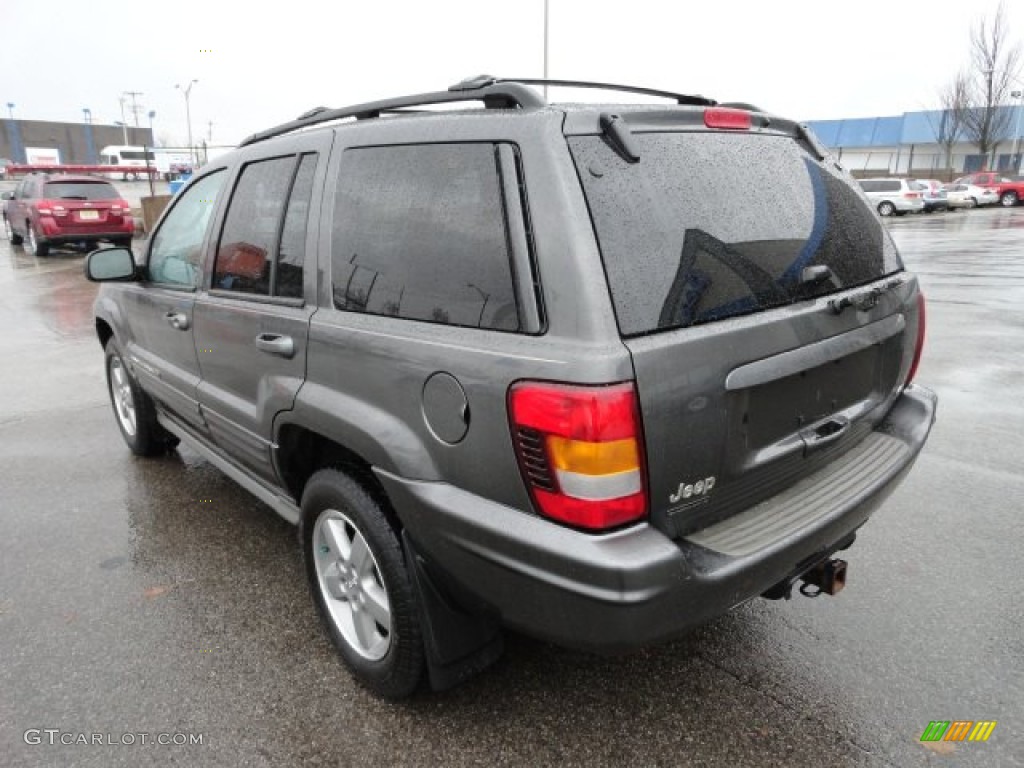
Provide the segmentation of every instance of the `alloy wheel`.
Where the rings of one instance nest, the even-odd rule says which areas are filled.
[[[326,509],[317,517],[313,533],[313,554],[318,584],[323,602],[332,622],[347,644],[362,657],[377,662],[386,655],[391,645],[391,628],[392,622],[389,598],[380,569],[363,535],[349,517],[336,509]]]

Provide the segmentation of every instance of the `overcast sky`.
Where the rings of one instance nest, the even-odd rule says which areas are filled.
[[[139,90],[146,111],[155,110],[155,135],[185,143],[185,100],[174,84],[199,79],[190,96],[195,139],[206,138],[212,120],[212,144],[232,144],[254,131],[283,122],[317,105],[338,106],[385,97],[441,89],[471,74],[541,77],[543,64],[543,1],[456,0],[363,2],[294,0],[269,4],[187,0],[160,3],[101,0],[0,0],[0,106],[13,101],[16,118],[77,122],[87,106],[97,123],[121,120],[120,94]],[[721,0],[714,2],[667,0],[550,0],[550,77],[629,83],[752,103],[797,120],[893,114],[936,106],[936,90],[966,63],[970,25],[983,14],[993,14],[999,0]],[[1020,40],[1024,31],[1024,0],[1007,0],[1011,39]],[[552,91],[552,99],[579,98],[579,92]]]

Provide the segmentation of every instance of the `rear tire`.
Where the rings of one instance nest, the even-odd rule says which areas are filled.
[[[139,456],[156,456],[166,453],[178,444],[178,438],[166,431],[158,422],[154,403],[150,397],[141,389],[128,370],[123,359],[120,348],[112,336],[105,346],[105,363],[108,391],[116,420],[122,436],[132,453]]]
[[[1000,204],[1004,207],[1014,207],[1019,201],[1018,194],[1014,191],[1008,191],[1003,193],[1000,199]]]
[[[46,242],[40,240],[36,234],[31,222],[26,222],[26,227],[29,251],[35,256],[41,258],[47,256],[50,250],[50,245]]]
[[[878,205],[877,210],[880,216],[885,217],[892,216],[895,212],[895,207],[890,201],[884,201]]]
[[[4,228],[6,237],[12,245],[20,245],[23,243],[23,239],[21,235],[14,233],[12,228],[8,219],[4,215]]]
[[[387,502],[376,498],[353,477],[337,469],[329,468],[315,472],[305,485],[301,505],[300,536],[305,565],[314,603],[326,630],[354,678],[373,693],[387,699],[401,699],[413,693],[422,678],[425,665],[424,645],[416,597],[396,531],[389,523],[384,507]]]
[[[120,238],[112,241],[115,246],[120,247],[126,248],[130,250],[132,246],[132,238]]]
[[[976,199],[972,197],[967,202],[966,208],[969,210],[977,207],[978,203]]]

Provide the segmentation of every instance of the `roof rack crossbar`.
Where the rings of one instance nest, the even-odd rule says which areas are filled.
[[[715,106],[717,101],[698,95],[690,95],[653,89],[618,84],[584,81],[526,78],[498,78],[484,75],[467,79],[449,88],[454,91],[469,91],[505,83],[517,83],[525,85],[542,85],[620,91],[671,99],[682,105],[703,106]]]
[[[515,82],[502,82],[479,87],[470,96],[465,90],[459,91],[452,90],[426,93],[371,102],[334,109],[318,107],[289,122],[258,132],[244,139],[239,146],[245,146],[321,123],[347,118],[366,119],[379,117],[381,113],[387,113],[410,107],[465,101],[482,101],[487,108],[532,108],[546,106],[546,102],[535,90]]]

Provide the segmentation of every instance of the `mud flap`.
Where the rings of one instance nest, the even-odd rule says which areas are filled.
[[[403,529],[402,538],[406,563],[416,595],[422,628],[430,685],[436,691],[449,689],[471,678],[495,662],[505,649],[499,621],[480,612],[470,613],[455,603],[428,572],[424,561],[417,553],[407,531]]]

